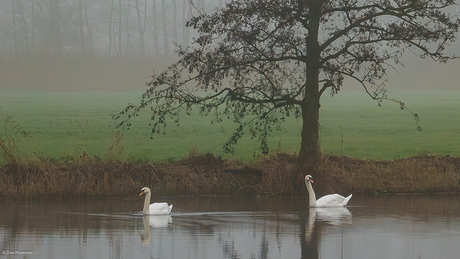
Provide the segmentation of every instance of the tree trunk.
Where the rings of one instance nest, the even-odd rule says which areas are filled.
[[[169,38],[168,34],[167,23],[166,6],[165,0],[162,0],[161,3],[162,16],[163,24],[163,38],[164,52],[164,56],[165,60],[168,60],[169,54]]]
[[[175,44],[178,44],[177,37],[177,23],[176,25],[177,17],[177,8],[176,1],[172,1],[172,5],[173,19],[172,23],[173,29],[173,40]]]
[[[79,0],[79,6],[78,17],[79,23],[80,37],[80,41],[81,53],[82,57],[84,57],[86,56],[85,43],[84,29],[83,12],[83,5],[82,0]]]
[[[12,10],[13,28],[13,38],[14,42],[13,47],[14,45],[15,60],[18,60],[18,45],[19,47],[17,36],[17,30],[15,14],[15,1],[13,0],[11,0],[12,4]]]
[[[92,27],[89,22],[88,15],[87,10],[88,12],[87,4],[88,6],[88,0],[85,0],[83,7],[83,9],[85,20],[87,30],[86,35],[88,36],[86,41],[85,42],[85,52],[88,57],[91,57],[92,53],[93,39],[93,32]]]
[[[183,18],[183,22],[182,26],[183,30],[182,37],[182,45],[184,48],[188,46],[189,44],[189,27],[186,27],[185,24],[187,20],[188,22],[191,18],[191,8],[190,3],[186,0],[184,0],[183,5],[183,14],[182,12]]]
[[[311,162],[315,162],[321,154],[319,146],[319,103],[315,97],[316,96],[312,96],[307,99],[304,105],[302,105],[302,118],[303,120],[301,136],[301,148],[299,154],[299,165],[305,165]]]
[[[320,10],[319,3],[315,4],[313,0],[310,9],[311,16],[310,19],[310,25],[307,38],[306,37],[307,51],[307,56],[305,60],[306,70],[305,96],[301,103],[303,123],[301,137],[302,138],[301,147],[299,154],[299,165],[303,166],[308,164],[311,162],[315,163],[320,155],[319,140],[319,100],[320,96],[319,89],[319,71],[320,49],[318,41],[318,36],[320,17]]]
[[[152,10],[152,14],[153,32],[154,44],[153,49],[153,53],[155,58],[157,58],[159,52],[161,51],[159,51],[158,34],[159,36],[158,29],[158,22],[157,15],[156,0],[153,0]]]
[[[129,0],[127,4],[126,17],[126,43],[125,56],[128,57],[129,55],[129,50],[130,32],[129,24],[130,10],[130,5]]]
[[[294,188],[297,194],[300,194],[305,197],[307,193],[304,183],[304,177],[308,174],[316,178],[320,175],[317,174],[317,162],[319,161],[321,153],[319,143],[319,106],[318,79],[318,73],[315,75],[314,71],[309,71],[306,87],[306,95],[301,105],[302,111],[302,120],[303,118],[301,137],[301,146],[298,159],[298,174]]]
[[[35,30],[36,26],[35,11],[35,2],[33,1],[31,1],[32,5],[32,10],[31,8],[32,16],[32,25],[31,31],[31,51],[32,55],[35,55]]]
[[[144,34],[144,30],[142,26],[142,19],[140,9],[139,0],[135,0],[135,5],[137,16],[138,27],[139,39],[139,56],[142,58],[144,58],[145,54],[145,49]]]
[[[122,22],[123,21],[122,16],[122,0],[119,0],[118,3],[118,22],[118,56],[121,57],[122,55],[122,30],[123,32],[122,25],[123,25]]]
[[[109,39],[108,50],[108,55],[110,58],[111,54],[113,37],[113,32],[112,28],[113,28],[112,22],[114,9],[114,4],[115,0],[111,0],[111,5],[109,17],[109,22],[108,35]]]
[[[145,45],[145,41],[144,36],[145,38],[145,32],[147,27],[148,21],[148,14],[147,16],[148,9],[148,5],[147,0],[144,0],[144,4],[143,17],[144,15],[143,24],[143,40],[144,42],[143,47],[144,55],[146,54]],[[144,57],[143,57],[141,58],[146,58]]]
[[[62,38],[61,34],[60,17],[60,5],[59,0],[49,0],[50,17],[49,21],[50,35],[51,33],[50,40],[50,45],[52,50],[52,54],[55,60],[61,60],[63,56]]]
[[[19,3],[19,11],[21,24],[22,30],[22,38],[23,38],[22,42],[21,42],[24,47],[23,51],[23,58],[28,59],[30,54],[28,38],[28,33],[26,19],[26,14],[28,15],[27,11],[25,10],[24,6],[21,2],[17,2]]]
[[[320,17],[320,4],[313,0],[310,5],[310,19],[308,35],[306,38],[307,52],[307,56],[304,61],[306,66],[306,70],[305,95],[301,103],[302,117],[303,120],[301,136],[301,146],[298,159],[298,170],[299,174],[296,180],[297,184],[294,188],[303,196],[307,196],[303,178],[308,174],[317,177],[317,164],[321,154],[319,144],[319,102],[320,94],[319,89],[320,47],[318,42]]]

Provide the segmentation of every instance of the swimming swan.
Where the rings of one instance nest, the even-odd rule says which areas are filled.
[[[316,196],[313,190],[311,183],[314,183],[311,175],[307,175],[305,178],[305,183],[308,190],[309,196],[309,206],[312,207],[345,207],[352,196],[352,194],[345,198],[344,196],[337,194],[332,194],[326,195],[317,200],[316,201]]]
[[[145,187],[141,189],[141,193],[138,195],[141,196],[145,193],[145,198],[143,212],[144,215],[161,215],[170,214],[172,209],[173,205],[167,205],[169,204],[165,202],[159,203],[154,203],[150,204],[151,193],[149,187]]]

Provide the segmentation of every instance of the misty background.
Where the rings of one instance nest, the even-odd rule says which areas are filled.
[[[196,34],[193,30],[184,26],[187,20],[201,12],[212,12],[215,8],[223,5],[223,0],[197,0],[192,3],[186,0],[10,0],[0,0],[0,89],[17,90],[50,90],[54,91],[107,90],[120,90],[143,89],[147,76],[151,75],[153,70],[162,70],[177,59],[176,49],[178,45],[188,46]]]
[[[0,0],[0,90],[14,90],[27,91],[44,90],[48,91],[125,90],[143,91],[145,87],[144,83],[153,70],[160,72],[177,59],[175,51],[178,45],[188,46],[196,34],[194,30],[184,26],[187,20],[201,12],[211,12],[216,8],[224,6],[225,0],[196,0],[192,3],[188,0]],[[435,90],[458,89],[460,76],[459,62],[455,60],[442,65],[429,60],[421,59],[412,53],[408,53],[403,61],[404,67],[397,67],[398,71],[390,71],[387,86],[389,90],[400,89]],[[347,82],[343,89],[361,89],[355,83]],[[459,46],[451,46],[450,53],[460,52]]]

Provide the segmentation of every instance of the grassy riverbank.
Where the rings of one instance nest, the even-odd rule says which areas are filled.
[[[300,172],[296,169],[295,158],[300,142],[300,123],[292,117],[271,134],[269,144],[271,151],[268,157],[260,156],[257,140],[245,136],[236,147],[235,156],[222,153],[222,145],[230,135],[235,126],[230,119],[212,125],[209,119],[195,114],[183,116],[179,128],[171,124],[166,135],[150,134],[148,112],[135,119],[131,130],[116,130],[110,115],[118,112],[129,102],[137,103],[141,92],[97,93],[31,93],[11,92],[0,95],[1,120],[0,125],[0,139],[3,145],[0,151],[0,196],[9,198],[125,196],[136,195],[141,187],[150,186],[156,195],[239,195],[262,196],[300,196],[305,190],[302,177],[309,172]],[[460,138],[457,137],[460,126],[458,103],[460,91],[428,92],[403,92],[393,94],[419,115],[422,132],[418,132],[410,114],[388,101],[380,108],[361,92],[344,92],[334,97],[325,97],[322,102],[321,115],[321,145],[325,156],[318,166],[315,189],[320,194],[333,192],[363,194],[431,192],[457,192],[459,185]]]
[[[154,196],[173,196],[230,195],[287,197],[305,195],[303,176],[309,172],[299,172],[296,168],[295,157],[282,154],[261,159],[251,164],[230,160],[223,160],[210,154],[202,154],[189,157],[173,163],[139,163],[115,161],[100,162],[89,156],[83,156],[72,162],[44,160],[27,161],[15,160],[0,168],[0,197],[14,199],[96,197],[131,197],[138,194],[141,187],[148,186],[152,189]],[[375,195],[397,193],[421,193],[458,192],[460,185],[460,158],[432,156],[416,157],[390,161],[381,161],[359,160],[346,157],[335,157],[329,156],[320,161],[318,169],[320,174],[315,176],[316,183],[314,187],[318,195],[330,193]]]

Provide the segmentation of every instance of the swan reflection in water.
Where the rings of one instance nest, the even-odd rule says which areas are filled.
[[[352,217],[352,213],[345,207],[335,207],[333,208],[310,208],[310,217],[313,217],[313,221],[317,221],[316,220],[325,222],[331,225],[351,224]]]
[[[317,238],[317,235],[313,236],[315,227],[319,222],[323,222],[330,225],[338,226],[344,224],[352,224],[352,213],[345,207],[335,207],[331,208],[310,208],[309,211],[308,226],[305,234],[306,242],[311,244],[312,238]]]
[[[348,209],[344,207],[324,208],[312,208],[310,207],[309,211],[308,218],[302,217],[301,224],[302,234],[301,239],[301,258],[319,258],[319,254],[321,238],[321,234],[328,225],[331,227],[339,227],[345,224],[352,224],[352,213]]]
[[[150,244],[150,227],[155,228],[165,228],[170,224],[172,223],[172,219],[171,215],[144,215],[143,217],[144,233],[141,237],[142,244]]]

